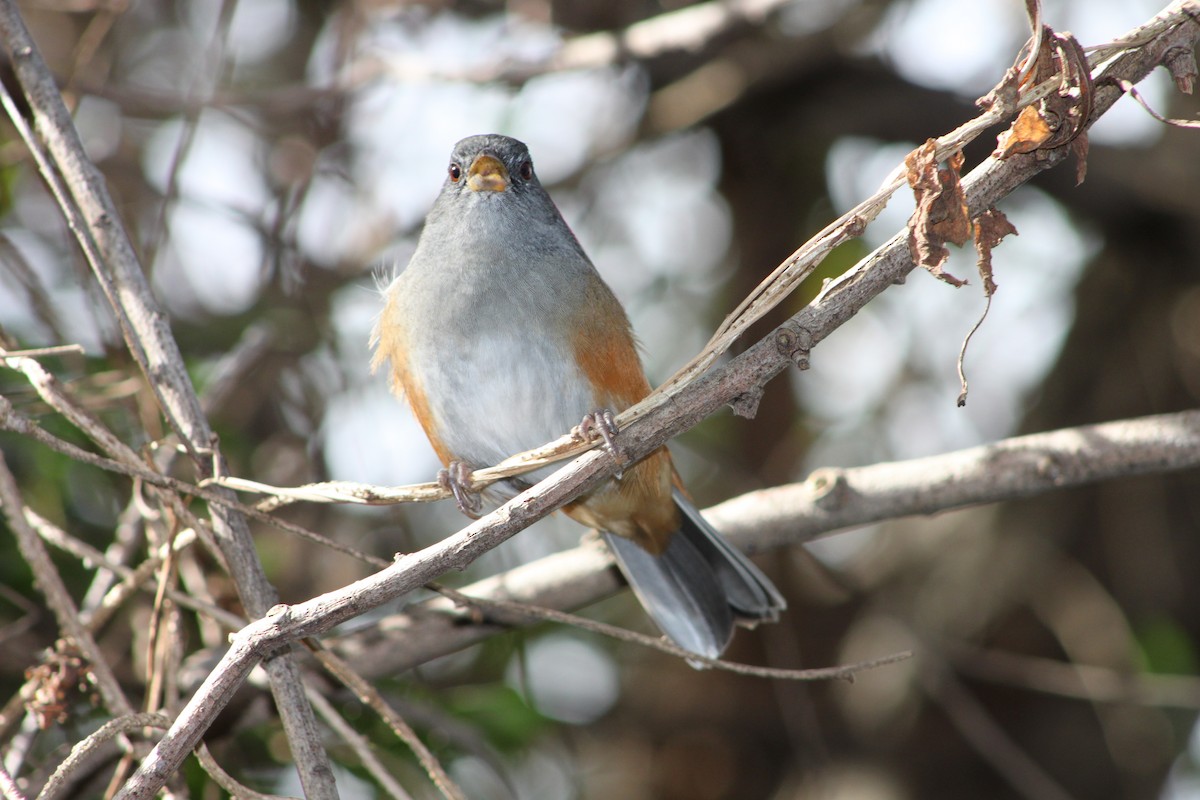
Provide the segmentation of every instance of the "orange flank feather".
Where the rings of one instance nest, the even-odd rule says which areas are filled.
[[[385,308],[376,324],[372,337],[376,346],[371,365],[372,372],[376,372],[386,362],[390,362],[390,386],[394,393],[405,398],[426,435],[440,461],[447,466],[453,457],[438,434],[425,393],[417,377],[408,367],[407,350],[404,327],[394,319],[394,295],[389,293]]]
[[[566,506],[563,511],[580,523],[632,539],[652,554],[661,554],[682,522],[672,498],[673,465],[666,447],[659,449],[625,472],[621,478]],[[645,397],[650,391],[625,314],[613,296],[606,291],[590,291],[580,304],[572,339],[573,352],[581,370],[594,389],[601,406],[618,413]]]

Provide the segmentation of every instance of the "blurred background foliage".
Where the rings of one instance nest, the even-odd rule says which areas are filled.
[[[368,368],[367,334],[379,304],[375,282],[404,265],[458,137],[497,130],[527,141],[542,179],[632,317],[652,380],[662,380],[697,351],[726,312],[802,241],[873,190],[914,145],[964,122],[1028,37],[1022,2],[1011,0],[748,0],[721,2],[527,0],[411,3],[382,0],[49,0],[22,4],[27,22],[60,82],[90,155],[106,174],[236,475],[283,486],[330,478],[398,484],[430,479],[438,465],[413,420]],[[380,683],[472,798],[1200,798],[1197,649],[1200,638],[1200,481],[1187,473],[1114,482],[1023,502],[872,526],[760,559],[792,602],[783,623],[737,637],[729,657],[781,667],[823,666],[913,647],[920,657],[841,684],[783,684],[691,669],[669,658],[552,625],[503,636]],[[1094,128],[1087,182],[1076,188],[1072,168],[1047,173],[1000,205],[1021,233],[996,250],[997,298],[966,359],[972,388],[966,409],[955,408],[957,348],[984,305],[978,285],[954,290],[921,274],[888,292],[813,352],[813,369],[771,383],[754,421],[718,415],[673,445],[682,471],[702,505],[758,487],[800,480],[813,468],[929,455],[1025,432],[1195,407],[1200,386],[1200,143],[1195,133],[1163,127],[1126,99]],[[81,342],[88,354],[45,360],[127,443],[144,448],[163,434],[151,400],[66,226],[10,127],[0,141],[0,326],[11,347]],[[128,481],[71,461],[7,432],[0,441],[28,504],[84,542],[135,561],[154,536]],[[382,557],[428,545],[463,525],[455,509],[439,505],[405,509],[293,508],[286,517]],[[246,689],[207,740],[224,767],[262,791],[299,793],[268,697]],[[10,698],[57,634],[8,531],[0,539],[0,689]],[[263,563],[285,601],[303,600],[364,575],[365,565],[261,525],[255,531]],[[1045,21],[1091,45],[1115,38],[1159,11],[1159,0],[1045,0]],[[20,716],[1,733],[5,764],[24,775],[51,769],[68,745],[101,722],[81,697],[64,725],[36,735]],[[140,694],[152,593],[132,599],[101,631],[101,642],[133,698]],[[335,703],[415,797],[435,796],[414,761],[370,711],[334,691]],[[580,528],[551,519],[486,556],[462,580],[487,575],[577,542]],[[833,254],[822,273],[836,275],[904,225],[912,200],[898,195],[863,240]],[[215,625],[179,614],[183,687],[223,636]],[[57,435],[89,447],[11,372],[0,374],[0,393]],[[226,605],[236,601],[211,558],[191,550],[179,565],[181,583]],[[383,796],[352,753],[329,736],[343,798]],[[1198,106],[1159,73],[1141,86],[1151,104],[1170,117],[1195,116]],[[56,553],[56,562],[84,608],[104,594],[93,565]],[[622,595],[586,612],[646,631],[637,603]],[[1117,688],[1107,694],[1068,665],[1099,667]],[[220,794],[192,764],[187,786],[197,798]],[[762,325],[777,323],[813,296],[807,287]],[[969,168],[994,146],[986,135],[966,152]],[[969,277],[972,255],[955,253],[949,271]]]

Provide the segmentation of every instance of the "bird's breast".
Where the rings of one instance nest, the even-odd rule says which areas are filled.
[[[419,385],[442,443],[453,457],[475,465],[487,465],[565,434],[597,405],[593,390],[576,359],[567,315],[563,313],[565,299],[555,287],[513,274],[507,281],[475,280],[464,283],[437,281],[441,286],[399,283],[394,289],[411,292],[405,300],[409,371]]]
[[[429,359],[420,369],[425,396],[447,449],[457,458],[479,465],[491,465],[514,453],[531,448],[567,433],[595,404],[591,387],[560,341],[529,331],[480,330],[475,337],[455,337],[456,345],[439,357]]]

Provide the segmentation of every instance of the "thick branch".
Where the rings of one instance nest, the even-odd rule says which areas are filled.
[[[277,607],[265,618],[252,623],[235,637],[233,647],[189,702],[173,726],[118,797],[149,797],[164,784],[259,658],[301,637],[320,634],[337,624],[409,592],[446,571],[463,566],[604,479],[619,467],[606,452],[595,451],[585,454],[544,481],[458,533],[418,553],[402,556],[390,567],[349,586],[291,607]],[[823,296],[742,355],[682,389],[624,430],[622,443],[630,458],[638,459],[722,407],[752,394],[787,366],[807,356],[807,351],[884,289],[902,278],[914,267],[902,232]],[[1066,159],[1067,149],[1014,157],[1004,162],[988,159],[963,181],[972,216],[978,215],[1034,175]],[[1181,27],[1116,60],[1102,75],[1089,125],[1120,97],[1120,89],[1107,82],[1114,78],[1140,82],[1161,60],[1163,53],[1172,46],[1192,45],[1198,32]]]
[[[876,464],[853,469],[819,469],[805,483],[754,492],[725,502],[710,510],[714,524],[736,530],[745,537],[747,525],[757,526],[751,549],[772,548],[818,536],[829,531],[909,515],[934,514],[953,509],[1020,498],[1116,478],[1200,467],[1200,411],[1186,411],[1021,436],[986,445],[920,459]]]
[[[885,520],[1027,497],[1115,478],[1200,467],[1200,411],[1187,411],[1016,437],[991,444],[924,458],[845,469],[819,469],[803,482],[747,493],[706,510],[704,515],[743,550],[754,553],[804,542],[833,531]],[[367,677],[392,675],[476,643],[515,626],[537,623],[538,619],[505,620],[503,624],[469,624],[470,612],[442,596],[415,604],[365,630],[343,637],[336,646]],[[590,543],[525,564],[461,589],[461,593],[484,600],[512,601],[569,612],[615,594],[622,586],[606,548]]]

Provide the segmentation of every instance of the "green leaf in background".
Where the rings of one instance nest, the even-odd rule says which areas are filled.
[[[493,684],[460,687],[446,693],[444,699],[447,710],[455,716],[473,725],[498,749],[509,751],[525,748],[540,734],[553,723],[529,705],[521,695],[511,688],[503,685]]]
[[[1160,674],[1196,674],[1198,661],[1194,643],[1185,630],[1169,617],[1158,617],[1136,625],[1135,632],[1143,667],[1148,672]]]

